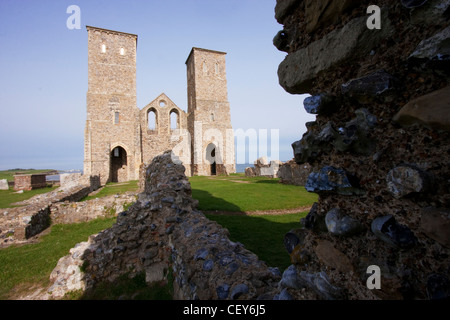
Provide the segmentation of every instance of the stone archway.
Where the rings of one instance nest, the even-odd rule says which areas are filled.
[[[209,167],[208,166],[207,171],[208,175],[217,175],[217,164],[216,157],[217,149],[215,144],[213,143],[211,143],[207,146],[206,151],[206,162]]]
[[[110,182],[121,182],[128,181],[128,165],[127,154],[126,150],[122,147],[118,146],[111,151],[110,158]]]

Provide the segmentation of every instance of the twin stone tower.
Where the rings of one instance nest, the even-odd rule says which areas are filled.
[[[163,93],[141,110],[137,107],[136,88],[136,71],[137,35],[87,26],[88,38],[88,72],[87,117],[85,130],[84,175],[100,175],[101,183],[138,180],[141,165],[168,150],[173,150],[174,161],[181,161],[185,167],[187,176],[235,173],[234,133],[231,125],[230,106],[228,101],[225,58],[226,53],[193,47],[186,61],[187,71],[187,88],[188,106],[187,113],[178,107]]]

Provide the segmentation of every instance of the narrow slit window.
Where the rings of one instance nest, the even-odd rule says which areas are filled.
[[[217,62],[215,65],[215,74],[218,75],[219,73],[219,65]]]
[[[104,44],[102,44],[101,48],[101,52],[104,53],[106,53],[106,45]]]
[[[115,112],[114,117],[114,124],[119,124],[120,120],[120,114],[119,112]]]
[[[121,56],[125,55],[125,50],[126,49],[122,48],[120,50],[120,55],[123,55]]]

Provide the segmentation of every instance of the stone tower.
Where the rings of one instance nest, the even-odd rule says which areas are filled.
[[[225,58],[226,53],[193,47],[186,62],[187,68],[188,96],[188,129],[191,136],[191,164],[192,175],[207,175],[235,173],[234,136],[231,124],[230,107],[228,99]]]
[[[88,36],[88,81],[87,104],[87,117],[85,131],[85,141],[84,174],[88,175],[95,174],[100,174],[101,183],[126,181],[137,179],[141,160],[137,123],[139,118],[139,111],[137,107],[136,90],[136,61],[137,35],[87,26]]]

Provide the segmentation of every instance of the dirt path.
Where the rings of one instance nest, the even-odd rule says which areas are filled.
[[[264,211],[255,211],[241,212],[219,211],[218,210],[212,211],[202,211],[206,214],[217,215],[238,215],[253,216],[274,215],[279,215],[292,214],[310,211],[311,207],[312,206],[305,206],[301,207],[292,209],[268,210]]]

